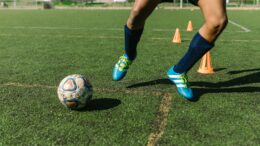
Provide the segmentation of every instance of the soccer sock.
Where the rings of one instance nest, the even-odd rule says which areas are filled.
[[[214,43],[210,43],[206,40],[198,33],[193,37],[193,38],[190,44],[189,49],[180,61],[175,65],[174,70],[175,72],[180,73],[188,72],[197,61],[207,52],[212,48],[214,47]]]
[[[127,26],[126,24],[124,28],[125,34],[125,49],[124,47],[126,55],[128,56],[130,60],[134,60],[136,58],[137,52],[137,45],[141,37],[143,31],[143,27],[142,29],[134,30],[132,30],[127,27]]]

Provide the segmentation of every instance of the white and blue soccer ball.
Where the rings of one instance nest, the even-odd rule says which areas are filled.
[[[72,74],[74,75],[69,75],[64,78],[60,83],[58,87],[57,94],[58,92],[58,97],[61,103],[66,107],[73,110],[78,110],[83,108],[86,107],[86,106],[92,97],[93,92],[93,88],[91,84],[87,78],[82,75],[78,74]]]

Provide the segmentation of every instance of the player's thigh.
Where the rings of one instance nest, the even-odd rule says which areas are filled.
[[[214,23],[214,22],[218,23],[224,21],[226,21],[227,17],[226,10],[226,1],[224,0],[198,0],[198,5],[202,11],[203,14],[206,22],[209,21]]]
[[[131,11],[130,16],[129,18],[133,20],[131,21],[145,21],[145,20],[153,11],[160,2],[162,0],[135,0],[135,2]]]

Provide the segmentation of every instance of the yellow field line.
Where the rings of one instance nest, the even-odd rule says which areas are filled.
[[[154,124],[152,131],[148,138],[148,141],[147,146],[156,146],[158,141],[162,136],[166,127],[168,119],[169,112],[171,107],[172,100],[172,96],[168,93],[165,93],[163,97],[159,108],[159,112],[158,113],[155,121]]]

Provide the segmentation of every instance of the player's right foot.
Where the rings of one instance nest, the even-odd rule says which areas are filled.
[[[119,59],[117,63],[115,65],[113,69],[113,71],[112,76],[113,80],[118,81],[122,79],[123,79],[126,74],[129,67],[132,63],[131,59],[130,61],[127,55],[125,54],[123,54]]]
[[[183,97],[189,100],[193,100],[195,99],[193,95],[193,92],[189,85],[188,78],[186,74],[187,73],[176,73],[174,70],[174,66],[173,66],[168,70],[167,75],[169,79],[170,80],[176,85],[178,93]]]

